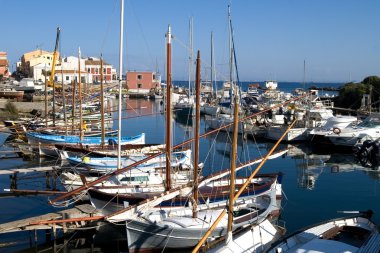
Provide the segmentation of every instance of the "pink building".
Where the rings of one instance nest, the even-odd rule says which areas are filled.
[[[146,94],[150,92],[150,91],[160,87],[161,79],[160,80],[160,75],[155,72],[140,72],[134,71],[132,72],[127,72],[126,77],[126,81],[129,93],[133,93]]]

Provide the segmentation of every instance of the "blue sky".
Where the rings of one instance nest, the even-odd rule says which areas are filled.
[[[189,18],[193,17],[193,49],[201,51],[202,69],[202,79],[208,79],[210,72],[210,33],[214,32],[214,41],[217,76],[218,80],[226,80],[228,76],[228,40],[227,7],[230,3],[239,75],[241,80],[256,81],[271,79],[302,82],[304,77],[303,62],[306,61],[306,82],[337,82],[360,81],[370,75],[380,75],[380,20],[378,16],[380,0],[241,0],[229,1],[219,0],[125,0],[125,20],[123,70],[159,70],[164,73],[165,51],[165,34],[170,23],[175,38],[173,42],[173,80],[186,80],[188,75],[188,52],[186,48],[189,38]],[[76,55],[80,46],[83,56],[99,56],[102,51],[104,59],[119,69],[119,34],[120,0],[67,0],[61,1],[49,0],[0,0],[2,7],[0,18],[2,33],[0,41],[0,51],[6,51],[12,66],[24,53],[34,50],[38,47],[48,51],[54,51],[56,27],[61,26],[61,51],[64,56]]]

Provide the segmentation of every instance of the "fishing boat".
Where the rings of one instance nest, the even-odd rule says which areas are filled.
[[[65,151],[71,153],[83,154],[84,157],[87,154],[91,154],[91,157],[117,157],[118,153],[117,147],[113,145],[100,145],[86,146],[74,144],[54,144],[55,148],[59,150]],[[121,146],[121,157],[136,154],[146,154],[144,155],[158,153],[162,152],[165,148],[165,144],[126,144]],[[66,159],[66,156],[62,156],[61,159]]]
[[[24,91],[18,91],[12,88],[3,88],[1,89],[0,90],[0,98],[11,99],[16,99],[17,101],[21,101],[23,99]]]
[[[372,211],[360,212],[357,211],[344,213],[355,213],[354,215],[347,217],[329,220],[300,230],[286,237],[281,239],[272,246],[267,252],[269,253],[304,252],[318,252],[322,253],[333,252],[380,252],[380,237],[379,228],[372,220],[371,222]]]
[[[129,203],[129,205],[136,204],[150,197],[157,195],[165,190],[164,186],[165,178],[161,177],[157,180],[152,180],[147,177],[162,175],[158,170],[154,173],[149,173],[135,172],[123,174],[122,179],[119,179],[120,183],[118,188],[116,184],[110,185],[99,185],[93,188],[88,191],[92,204],[106,215],[116,212],[124,208],[124,203]],[[210,204],[215,202],[228,200],[229,194],[229,180],[225,179],[220,179],[204,183],[199,188],[199,194],[198,203],[202,205]],[[282,174],[276,173],[271,174],[262,174],[252,179],[250,184],[244,191],[243,195],[244,197],[262,194],[269,191],[274,184],[276,189],[276,199],[281,198],[281,182]],[[182,207],[191,206],[191,196],[187,193],[162,202],[156,208]],[[180,171],[173,171],[171,176],[173,184],[176,186],[182,185],[190,182],[192,173],[184,173]],[[65,185],[70,186],[81,186],[82,184],[77,178],[76,181],[65,181]],[[244,179],[239,177],[236,181],[237,187],[243,185]],[[117,198],[114,197],[117,193]]]
[[[118,166],[118,157],[92,157],[86,156],[82,157],[74,156],[70,156],[65,159],[73,166],[76,167],[84,167],[94,172],[102,173],[106,173],[113,170],[116,170]],[[174,152],[171,162],[171,167],[179,167],[182,169],[187,169],[190,167],[191,155],[191,150],[185,150],[187,151]],[[150,168],[160,168],[165,167],[166,155],[161,155],[155,158],[154,158],[135,167],[139,169]],[[126,157],[122,157],[121,162],[121,167],[126,167],[132,164],[147,158],[147,155],[142,153],[138,154],[131,154]]]
[[[217,202],[211,203],[204,205],[198,205],[198,218],[192,218],[192,208],[187,207],[183,208],[164,208],[153,210],[146,212],[138,218],[126,222],[128,246],[130,250],[134,251],[146,249],[188,249],[195,246],[218,216],[223,212],[226,204],[225,200]],[[277,209],[275,201],[276,197],[276,190],[272,189],[271,191],[261,195],[247,196],[236,201],[233,211],[234,218],[233,229],[234,230],[253,223],[259,223],[265,219],[273,211]],[[226,227],[227,221],[227,216],[213,232],[209,239],[211,241],[225,235],[227,231]]]
[[[81,140],[80,136],[72,135],[56,135],[36,133],[29,133],[29,131],[26,135],[29,143],[33,145],[44,144],[71,144],[94,145],[101,145],[102,137],[85,137]],[[145,144],[145,133],[143,133],[138,135],[130,137],[122,137],[120,145],[127,144]],[[118,139],[114,137],[106,137],[105,142],[109,144],[118,144]]]
[[[208,183],[202,179],[198,185],[197,173],[194,173],[194,187],[191,194],[192,199],[187,206],[180,208],[171,206],[167,208],[160,207],[144,210],[138,217],[126,220],[128,248],[132,251],[155,249],[187,249],[195,246],[211,225],[215,221],[225,212],[226,201],[235,190],[232,186],[235,181],[235,171],[231,169],[230,178],[225,180],[224,187],[225,197],[219,201],[220,196],[214,194],[204,203],[198,201],[203,187],[210,186],[213,180]],[[240,197],[230,203],[229,208],[234,217],[231,227],[232,231],[238,229],[253,223],[259,223],[267,218],[277,208],[276,203],[276,183],[273,183],[268,191],[257,195],[254,187]],[[223,219],[207,237],[210,241],[225,235],[229,229],[229,217]],[[200,71],[199,67],[200,61],[200,55],[198,50],[197,64],[196,99],[196,117],[198,117],[200,109],[199,106]],[[234,141],[232,147],[232,153],[236,153],[237,135],[237,120],[236,116],[238,112],[237,102],[235,102]],[[241,181],[235,183],[239,184],[242,191],[247,191],[246,179],[241,179]],[[195,142],[195,150],[196,150],[199,144],[199,129],[196,125]],[[236,157],[235,154],[231,160],[231,166],[236,167]],[[197,168],[197,151],[195,151],[195,163],[194,167]],[[210,187],[218,190],[218,186]],[[216,199],[215,203],[212,199]]]

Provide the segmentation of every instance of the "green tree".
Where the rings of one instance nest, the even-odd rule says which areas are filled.
[[[376,101],[378,101],[380,97],[380,77],[376,76],[370,76],[365,78],[362,82],[358,83],[348,83],[343,86],[339,91],[339,96],[334,100],[335,106],[340,107],[354,109],[359,109],[361,105],[361,101],[364,94],[370,94],[370,89],[372,89],[372,94],[371,98],[372,104]]]

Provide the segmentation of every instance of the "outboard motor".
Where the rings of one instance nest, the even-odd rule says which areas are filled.
[[[380,143],[377,141],[365,140],[361,146],[354,146],[353,150],[357,159],[363,167],[375,167],[379,165],[378,158],[377,156],[380,149]]]

